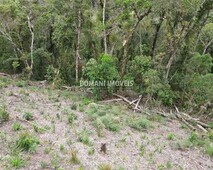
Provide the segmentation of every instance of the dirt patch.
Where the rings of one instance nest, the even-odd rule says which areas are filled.
[[[32,154],[25,152],[21,154],[25,162],[23,170],[54,169],[77,169],[81,167],[83,169],[96,169],[106,163],[114,169],[125,169],[129,170],[138,169],[204,169],[213,169],[213,159],[207,155],[198,147],[192,147],[182,150],[175,148],[177,142],[187,139],[190,133],[187,129],[181,128],[181,124],[175,120],[159,122],[151,121],[152,128],[142,131],[138,131],[126,125],[118,132],[114,132],[104,129],[104,136],[100,137],[90,118],[86,112],[87,107],[85,104],[80,112],[78,106],[82,101],[78,94],[55,90],[50,90],[42,88],[32,87],[19,88],[11,86],[0,90],[0,103],[6,105],[7,109],[10,114],[10,120],[0,127],[1,138],[0,149],[0,166],[3,169],[14,169],[9,164],[9,160],[11,153],[9,144],[13,145],[22,131],[26,131],[38,138],[40,142],[36,152]],[[29,122],[21,121],[24,112],[30,112],[33,116],[33,120]],[[23,128],[19,131],[12,131],[13,122],[19,122]],[[67,116],[71,113],[76,116],[72,124],[69,124]],[[101,143],[106,143],[107,153],[100,152]],[[125,118],[136,116],[131,112],[125,109]],[[72,108],[73,103],[77,104],[77,109]],[[174,137],[168,138],[168,134],[173,134]],[[79,141],[79,135],[84,135]],[[36,130],[34,125],[41,129]],[[74,159],[75,155],[77,160]]]

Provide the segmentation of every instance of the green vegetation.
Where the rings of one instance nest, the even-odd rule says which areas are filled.
[[[23,115],[23,117],[24,119],[29,121],[33,120],[33,114],[30,112],[25,112]]]
[[[137,130],[142,131],[140,130],[145,130],[151,127],[151,122],[147,119],[143,117],[139,117],[141,118],[132,119],[130,120],[129,125],[131,127]]]
[[[67,117],[68,121],[69,124],[72,125],[75,119],[76,121],[77,117],[74,113],[70,112],[72,113],[68,113]]]
[[[16,122],[15,121],[12,125],[12,130],[14,131],[18,131],[22,129],[22,127],[20,123]]]
[[[80,133],[78,138],[78,142],[79,141],[87,145],[91,144],[90,143],[89,137],[89,133],[87,129],[85,127]]]
[[[0,123],[4,122],[9,120],[9,113],[7,112],[6,107],[4,107],[0,106]]]
[[[167,136],[167,139],[170,140],[174,140],[175,136],[175,134],[171,133],[170,132]]]
[[[77,155],[77,151],[73,151],[73,149],[70,154],[71,154],[71,159],[70,160],[71,164],[80,164],[80,161]]]
[[[99,165],[99,168],[97,169],[102,170],[112,170],[112,166],[109,164],[103,164]]]
[[[24,166],[25,163],[23,159],[18,155],[16,156],[14,156],[10,158],[10,164],[13,168],[18,169]]]
[[[20,134],[16,142],[16,147],[22,151],[28,151],[32,153],[36,152],[36,149],[39,143],[38,139],[34,136],[28,133],[28,132],[24,132]]]

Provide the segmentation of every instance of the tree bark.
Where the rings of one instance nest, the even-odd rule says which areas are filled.
[[[132,39],[133,35],[139,24],[151,11],[151,9],[150,7],[147,11],[140,15],[137,14],[137,21],[133,27],[132,31],[125,37],[128,37],[124,40],[123,45],[123,54],[121,62],[122,65],[121,68],[122,66],[121,71],[121,79],[123,79],[125,73],[127,61],[128,61],[128,49]]]
[[[157,41],[159,34],[160,29],[164,19],[165,12],[163,12],[163,13],[160,17],[160,21],[159,22],[156,26],[156,31],[154,37],[153,43],[152,46],[151,56],[152,58],[155,54],[155,50]]]
[[[30,70],[29,77],[30,79],[33,73],[33,67],[34,61],[33,57],[34,45],[34,37],[33,24],[32,24],[30,19],[31,11],[30,13],[27,17],[28,21],[28,27],[30,31],[31,35],[31,39],[30,54],[31,61],[30,64]]]
[[[103,5],[103,17],[102,15],[103,19],[103,27],[104,31],[103,29],[104,33],[104,51],[106,55],[107,53],[107,37],[105,25],[105,21],[106,15],[105,16],[106,10],[106,0],[104,0]]]
[[[76,83],[78,83],[79,79],[79,63],[80,55],[79,51],[80,47],[80,42],[81,28],[81,11],[79,7],[78,14],[78,19],[77,34],[77,40],[76,55],[76,64],[75,62],[76,66],[75,68],[76,74]]]

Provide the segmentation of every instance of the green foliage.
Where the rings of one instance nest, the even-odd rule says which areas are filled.
[[[16,147],[22,151],[28,151],[32,153],[34,153],[36,150],[37,146],[39,143],[38,139],[32,135],[28,134],[30,133],[24,132],[20,134],[18,140],[16,142]]]
[[[175,136],[173,133],[171,133],[167,135],[167,139],[170,140],[174,140]]]
[[[78,119],[77,118],[77,116],[73,113],[69,113],[67,116],[68,122],[70,125],[73,124],[74,120]]]
[[[126,79],[133,79],[135,83],[135,90],[141,93],[147,94],[154,98],[156,98],[160,101],[165,105],[169,106],[173,104],[173,100],[175,96],[171,89],[170,85],[169,84],[164,82],[162,76],[161,72],[153,69],[154,64],[151,58],[152,57],[140,55],[142,56],[136,56],[133,60],[129,62],[129,68],[127,76],[126,74]]]
[[[129,123],[129,126],[137,130],[142,131],[140,130],[145,130],[151,127],[151,123],[148,119],[141,117],[136,119],[131,119]]]
[[[10,164],[13,168],[18,169],[24,166],[25,163],[23,159],[18,155],[16,156],[14,156],[10,158]]]
[[[3,88],[5,88],[6,87],[12,83],[11,81],[12,80],[6,77],[1,77],[0,75],[0,89]]]
[[[108,130],[116,132],[120,130],[121,129],[120,120],[118,117],[114,117],[114,116],[110,114],[105,114],[107,115],[103,116],[100,118],[103,123]]]
[[[182,100],[187,100],[186,105],[189,107],[194,107],[195,105],[198,106],[196,109],[208,102],[212,103],[213,101],[212,95],[213,91],[212,82],[213,84],[213,75],[211,71],[213,65],[211,56],[209,54],[203,55],[198,54],[200,53],[196,53],[186,62],[185,67],[185,71],[186,71],[181,82],[180,81],[180,86],[185,94],[188,94],[183,97],[187,97],[189,98],[185,98]]]
[[[63,82],[62,77],[61,79],[61,74],[59,69],[55,68],[51,65],[50,64],[47,68],[46,74],[45,77],[46,77],[48,81],[52,83],[52,87],[55,88],[56,88],[60,87]]]
[[[45,76],[49,70],[47,69],[46,69],[49,64],[50,66],[51,62],[51,53],[47,52],[44,48],[39,48],[35,50],[33,56],[34,54],[34,63],[33,74],[33,78],[37,80],[44,80]]]
[[[12,130],[14,131],[18,131],[22,129],[22,127],[20,123],[16,122],[15,121],[12,125]]]
[[[23,117],[24,119],[29,121],[33,120],[33,114],[30,112],[25,112],[23,115]]]
[[[9,120],[9,113],[7,112],[6,107],[4,107],[0,106],[0,123],[4,122]]]
[[[212,157],[213,157],[213,146],[211,145],[207,145],[205,149],[207,154]]]
[[[191,58],[190,58],[188,62],[185,67],[186,67],[187,74],[192,75],[196,74],[196,73],[200,75],[204,75],[210,72],[213,65],[212,61],[212,57],[208,54],[204,55],[199,55],[201,54],[197,53]]]
[[[89,137],[89,133],[87,129],[84,128],[84,130],[80,132],[78,140],[79,141],[87,145],[91,144],[90,143]]]
[[[107,82],[111,81],[116,80],[118,80],[119,77],[115,58],[112,57],[106,54],[104,54],[100,56],[97,61],[94,59],[93,58],[88,61],[86,65],[83,69],[83,75],[84,79],[89,81],[92,82],[101,82],[103,83],[103,85],[95,85],[92,87],[93,91],[93,93],[98,100],[101,96],[101,92],[105,90],[109,93],[107,94],[111,94],[114,88],[114,86],[109,86]],[[107,83],[104,83],[102,82],[106,82]]]

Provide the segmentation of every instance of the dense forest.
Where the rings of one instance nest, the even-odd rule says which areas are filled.
[[[156,103],[168,106],[176,105],[187,109],[192,109],[197,112],[205,107],[205,112],[211,110],[213,99],[213,71],[212,67],[213,43],[213,12],[212,8],[213,4],[213,0],[180,0],[176,1],[170,0],[89,0],[87,1],[79,0],[0,0],[0,16],[1,20],[0,31],[0,71],[11,74],[21,74],[28,79],[37,80],[47,80],[54,83],[55,88],[65,84],[72,86],[79,85],[80,80],[105,80],[134,81],[134,85],[130,89],[143,95],[145,99],[151,102],[151,104]],[[94,87],[93,90],[97,98],[103,97],[102,90],[106,91],[109,96],[111,92],[118,91],[117,87],[107,85],[104,87]],[[130,88],[123,87],[118,90],[125,90]]]
[[[0,0],[0,149],[0,170],[20,170],[84,170],[90,170],[137,170],[196,169],[213,170],[213,0]]]

